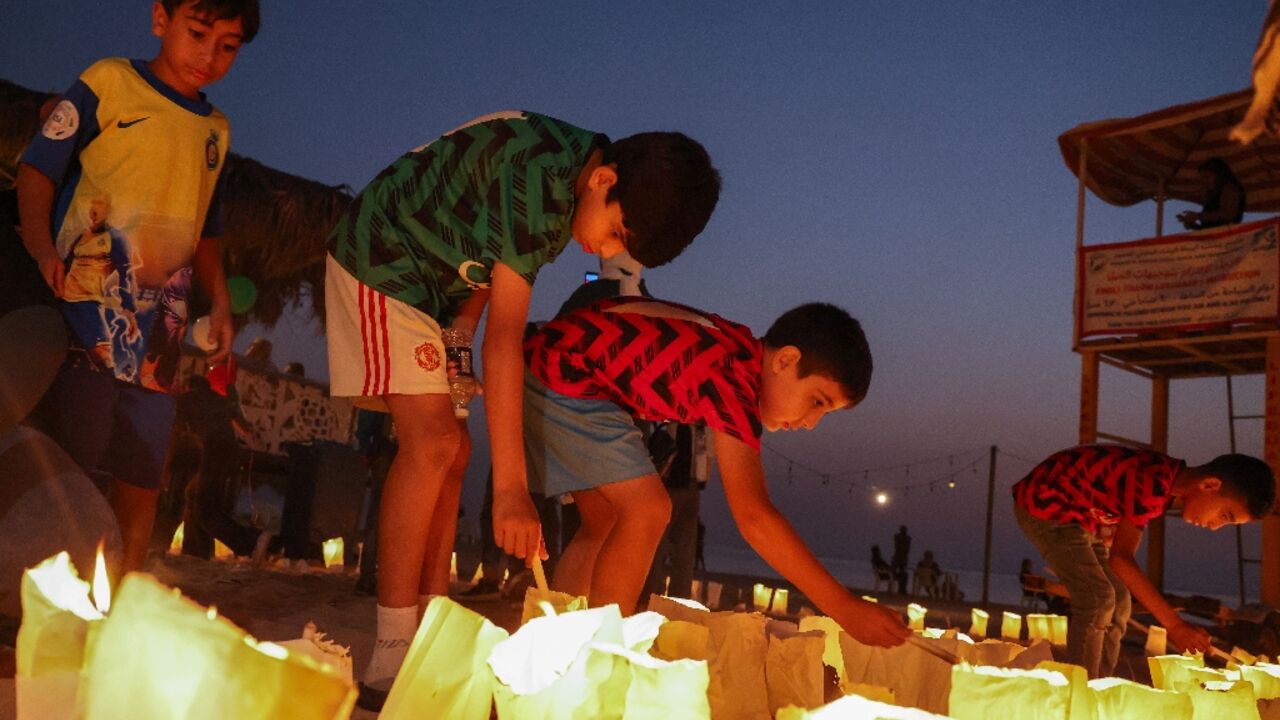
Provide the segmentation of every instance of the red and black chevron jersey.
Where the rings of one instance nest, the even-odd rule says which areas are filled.
[[[1061,524],[1076,523],[1097,535],[1100,526],[1112,525],[1126,519],[1140,528],[1163,513],[1173,499],[1172,490],[1174,479],[1185,466],[1184,462],[1159,453],[1116,445],[1084,445],[1054,453],[1013,486],[1014,502],[1036,518]]]
[[[691,424],[701,421],[759,450],[762,427],[759,410],[763,347],[747,328],[715,315],[673,303],[645,298],[615,298],[594,302],[548,322],[525,343],[526,360],[532,374],[552,391],[572,398],[609,400],[640,419]]]

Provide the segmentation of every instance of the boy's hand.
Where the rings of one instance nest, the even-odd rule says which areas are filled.
[[[1175,646],[1184,651],[1198,651],[1204,653],[1210,652],[1212,647],[1212,636],[1204,629],[1181,620],[1179,620],[1167,627],[1168,638]]]
[[[33,257],[43,278],[55,296],[61,298],[64,292],[64,285],[65,269],[63,264],[52,244],[40,244],[36,246],[41,250],[28,249],[33,251]]]
[[[234,338],[234,328],[232,323],[230,310],[227,303],[214,302],[209,315],[210,326],[209,331],[210,340],[216,344],[215,349],[209,353],[207,363],[212,367],[225,361],[230,353]]]
[[[543,544],[539,516],[528,492],[500,492],[495,489],[493,504],[494,535],[496,544],[509,554],[531,563],[534,555],[538,554],[545,560],[549,558]]]
[[[847,602],[843,602],[830,610],[830,615],[850,635],[863,644],[884,647],[892,647],[902,644],[913,633],[907,626],[898,612],[878,604],[851,597]]]

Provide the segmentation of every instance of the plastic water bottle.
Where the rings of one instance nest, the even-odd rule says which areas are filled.
[[[442,338],[445,348],[448,384],[456,418],[465,418],[469,416],[468,404],[475,393],[476,385],[472,361],[471,338],[470,334],[455,328],[447,328],[442,331]]]

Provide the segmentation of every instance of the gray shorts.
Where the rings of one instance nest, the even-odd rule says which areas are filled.
[[[549,497],[656,474],[641,432],[630,415],[611,401],[570,398],[550,390],[526,371],[523,408],[524,436],[528,479],[531,491],[540,492]]]

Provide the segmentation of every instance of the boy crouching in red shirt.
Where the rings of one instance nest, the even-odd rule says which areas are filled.
[[[548,495],[572,494],[583,523],[559,561],[553,584],[558,591],[587,596],[592,606],[617,603],[624,614],[632,614],[670,513],[670,501],[633,419],[687,423],[705,422],[712,432],[728,503],[744,539],[774,568],[859,641],[882,646],[900,645],[910,633],[897,613],[854,596],[826,571],[768,497],[760,454],[761,429],[813,429],[826,413],[854,407],[866,395],[872,367],[870,352],[859,323],[836,306],[814,303],[793,309],[778,319],[761,340],[747,328],[708,313],[673,303],[643,298],[616,298],[590,304],[547,323],[524,344],[530,372],[526,373],[524,401],[525,442],[530,485]]]
[[[1186,650],[1208,651],[1211,639],[1207,632],[1182,620],[1136,562],[1135,555],[1147,523],[1177,504],[1186,522],[1212,530],[1261,519],[1270,509],[1275,499],[1275,482],[1270,466],[1255,458],[1239,454],[1223,455],[1204,465],[1189,468],[1185,462],[1156,452],[1113,445],[1085,445],[1061,451],[1046,459],[1013,487],[1015,514],[1022,529],[1066,586],[1071,596],[1071,619],[1068,629],[1067,661],[1085,667],[1092,679],[1113,673],[1131,610],[1130,592],[1159,620],[1175,645]]]

